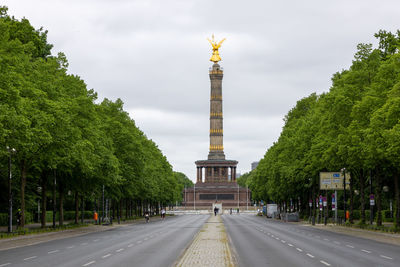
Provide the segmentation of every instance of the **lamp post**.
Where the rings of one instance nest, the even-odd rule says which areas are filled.
[[[238,202],[238,211],[240,207],[240,203],[239,200],[240,202],[239,195],[239,184],[237,184],[237,188],[238,190],[237,194]]]
[[[11,186],[12,176],[11,166],[12,158],[12,154],[16,152],[16,150],[7,146],[7,150],[9,153],[8,165],[9,173],[9,195],[9,219],[8,232],[11,233],[12,233],[12,208],[13,204],[12,199],[12,190]]]
[[[246,210],[248,210],[248,197],[249,199],[248,192],[248,185],[246,185]]]
[[[343,183],[343,190],[344,206],[344,222],[346,222],[346,168],[342,168],[341,170],[343,173],[343,178],[344,176]]]
[[[369,182],[370,188],[370,225],[374,224],[373,223],[374,213],[373,215],[374,211],[373,212],[374,208],[374,197],[372,191],[372,170],[370,170],[370,178]]]
[[[194,210],[196,210],[195,201],[196,201],[195,197],[196,199],[195,194],[195,185],[197,184],[194,184],[194,192],[193,190],[194,194],[194,199],[193,197],[194,201],[193,204],[194,202]]]

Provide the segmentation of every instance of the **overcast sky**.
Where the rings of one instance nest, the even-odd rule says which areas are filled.
[[[221,65],[224,69],[223,89],[224,131],[224,146],[227,159],[239,160],[238,171],[242,173],[249,171],[251,162],[260,160],[267,150],[278,138],[282,128],[284,115],[295,105],[296,101],[314,92],[321,93],[329,90],[332,74],[350,66],[358,43],[377,43],[372,35],[380,29],[395,31],[399,28],[400,16],[400,2],[396,0],[391,1],[345,0],[286,1],[180,0],[22,0],[3,0],[1,4],[9,6],[9,13],[19,19],[26,16],[36,29],[42,26],[48,30],[48,41],[54,45],[53,54],[64,51],[69,61],[69,72],[80,76],[89,87],[96,90],[101,101],[104,97],[114,100],[120,97],[125,104],[125,108],[141,130],[156,142],[176,171],[183,172],[195,181],[196,168],[194,161],[207,158],[209,143],[209,106],[210,84],[207,70],[210,66],[211,47],[206,39],[214,33],[217,40],[227,38],[220,49]]]

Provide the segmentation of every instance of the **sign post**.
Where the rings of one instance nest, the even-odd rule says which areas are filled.
[[[337,195],[337,191],[336,189],[333,195],[332,193],[332,210],[335,211],[335,223],[337,223],[337,212],[336,203]]]
[[[320,172],[320,189],[323,190],[332,190],[336,191],[332,195],[332,210],[335,211],[335,223],[337,223],[338,222],[337,217],[337,212],[338,208],[337,201],[337,190],[344,190],[344,188],[349,191],[350,187],[350,181],[351,177],[349,172],[347,171],[342,171],[340,172]],[[343,214],[346,214],[345,210]],[[345,203],[344,205],[344,210],[345,208]]]

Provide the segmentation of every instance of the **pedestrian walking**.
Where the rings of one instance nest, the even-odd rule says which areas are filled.
[[[161,213],[161,217],[163,221],[165,218],[166,212],[164,208],[162,208]]]

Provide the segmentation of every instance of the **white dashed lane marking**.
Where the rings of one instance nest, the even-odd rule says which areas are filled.
[[[124,250],[123,248],[116,250],[116,252],[120,252]]]
[[[80,245],[84,246],[82,245],[87,245],[89,243],[83,243]]]
[[[361,251],[367,253],[371,253],[371,251],[366,250],[362,249]]]
[[[49,251],[48,254],[52,254],[55,253],[60,251],[58,250],[52,250],[54,251]]]
[[[133,246],[133,244],[129,244],[128,247],[129,248]]]
[[[325,238],[323,239],[326,241],[331,241],[329,239]]]
[[[97,239],[93,240],[93,242],[96,242],[100,240],[101,239]]]
[[[298,250],[300,252],[304,251],[303,250],[299,248],[296,248],[296,250]]]
[[[312,258],[314,258],[314,256],[308,253],[306,255]]]
[[[320,262],[325,265],[328,266],[330,266],[330,264],[322,260]]]
[[[355,247],[351,245],[346,245],[346,247],[353,248]]]
[[[112,255],[111,254],[107,254],[102,256],[103,259],[108,257]]]
[[[12,264],[10,263],[3,263],[5,264],[0,264],[0,267],[2,267]]]
[[[380,255],[380,257],[387,259],[388,259],[392,260],[393,258],[383,255]]]
[[[293,247],[293,245],[289,243],[288,242],[288,246]]]
[[[88,266],[95,263],[95,261],[90,261],[92,262],[89,262],[85,264],[81,265],[84,266]]]
[[[38,257],[36,256],[30,256],[32,257],[25,258],[24,261],[30,260]]]
[[[341,243],[337,241],[334,241],[332,242],[338,245],[342,244]]]
[[[71,249],[75,247],[76,246],[71,246],[67,247],[67,249]]]

